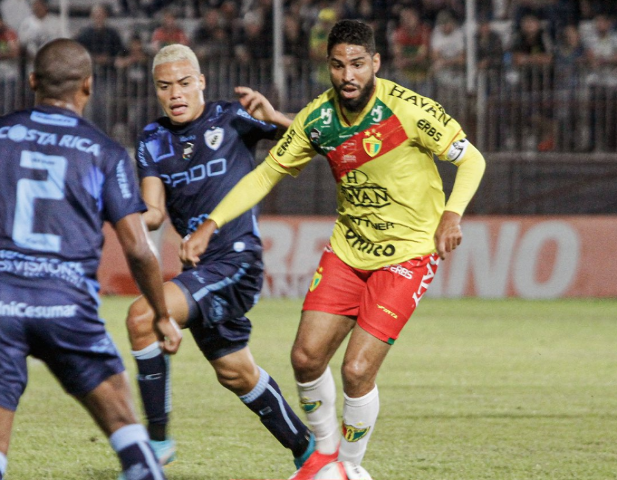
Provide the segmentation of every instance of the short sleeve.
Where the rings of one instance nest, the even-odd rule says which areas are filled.
[[[278,128],[276,125],[259,120],[250,115],[239,102],[233,102],[231,107],[235,116],[234,123],[239,134],[249,143],[255,143],[262,139],[268,139],[272,140],[275,138]]]
[[[317,153],[313,147],[305,131],[304,124],[307,117],[307,110],[306,108],[297,115],[285,134],[279,141],[275,147],[271,149],[266,160],[276,170],[296,177],[300,172],[310,161]]]
[[[105,172],[105,178],[102,195],[103,199],[104,218],[114,224],[126,216],[135,213],[147,211],[145,204],[142,200],[133,165],[133,161],[125,150],[120,148],[114,150],[108,154]]]

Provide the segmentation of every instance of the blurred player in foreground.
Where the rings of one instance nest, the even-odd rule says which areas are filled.
[[[31,355],[45,362],[67,392],[72,395],[86,408],[109,439],[128,477],[153,480],[163,479],[164,475],[149,444],[147,430],[137,422],[129,385],[122,361],[97,312],[99,303],[96,275],[103,243],[102,225],[105,219],[113,224],[135,279],[155,312],[152,325],[160,349],[175,354],[181,341],[181,332],[167,313],[159,264],[149,245],[141,214],[146,208],[140,197],[131,160],[126,151],[81,117],[92,92],[92,61],[85,48],[73,40],[59,39],[46,44],[36,54],[30,85],[35,94],[35,107],[0,118],[0,246],[0,480],[6,474],[9,441],[16,408],[27,383],[27,356]]]
[[[333,87],[308,104],[295,118],[287,133],[271,151],[265,161],[239,183],[194,233],[183,242],[181,260],[190,266],[207,250],[214,231],[221,228],[245,210],[256,204],[286,175],[297,176],[317,152],[328,159],[337,186],[338,216],[330,242],[324,252],[305,299],[301,320],[291,356],[302,405],[317,440],[317,450],[292,477],[297,480],[310,480],[323,465],[338,458],[360,464],[377,420],[379,401],[376,379],[380,366],[434,277],[440,258],[445,259],[462,240],[460,220],[483,175],[485,162],[481,154],[467,139],[459,124],[436,102],[376,75],[380,67],[380,55],[376,52],[372,28],[361,22],[342,19],[329,32],[327,59]],[[342,367],[344,401],[341,439],[335,404],[335,384],[328,364],[335,352],[351,331]],[[455,184],[447,204],[433,155],[458,167]]]
[[[183,237],[192,233],[209,215],[212,210],[242,177],[255,168],[254,151],[258,140],[279,138],[292,121],[274,109],[265,97],[249,88],[238,87],[239,102],[204,101],[205,78],[191,48],[177,44],[163,47],[153,59],[153,76],[158,100],[165,115],[145,127],[138,141],[136,156],[143,197],[148,207],[143,219],[151,230],[159,229],[168,214],[175,229]],[[216,233],[209,250],[164,287],[166,301],[171,314],[181,327],[189,328],[197,344],[214,369],[220,384],[236,394],[242,402],[258,416],[263,424],[294,456],[296,465],[301,465],[314,450],[314,437],[286,402],[276,382],[253,359],[248,343],[252,326],[245,314],[258,301],[263,279],[262,247],[257,226],[257,212],[252,209]],[[153,310],[144,298],[138,298],[129,309],[127,326],[138,369],[138,380],[153,446],[162,464],[170,463],[176,455],[175,443],[167,431],[171,403],[169,364],[158,343],[152,327]]]

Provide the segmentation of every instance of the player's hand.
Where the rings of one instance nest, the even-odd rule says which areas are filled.
[[[275,123],[279,112],[277,112],[266,97],[260,93],[248,87],[238,86],[234,90],[238,97],[241,104],[250,115],[255,118],[270,123]]]
[[[434,237],[437,252],[442,260],[445,260],[450,252],[451,253],[462,242],[462,232],[460,225],[461,216],[454,212],[448,211],[444,211]]]
[[[208,219],[198,227],[196,231],[184,237],[181,244],[179,254],[181,262],[187,266],[194,267],[199,263],[201,255],[206,251],[210,238],[217,228],[216,222]]]
[[[156,318],[153,325],[159,344],[159,346],[164,353],[171,354],[177,353],[182,339],[182,334],[180,329],[175,320],[168,316]]]

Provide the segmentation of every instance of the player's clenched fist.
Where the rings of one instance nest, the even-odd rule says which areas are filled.
[[[184,237],[181,244],[179,256],[182,263],[187,266],[194,267],[199,263],[200,256],[206,251],[210,238],[217,228],[215,221],[207,220],[199,226],[195,232]]]

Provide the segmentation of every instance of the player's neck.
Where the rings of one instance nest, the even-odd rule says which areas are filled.
[[[38,101],[36,105],[42,105],[53,106],[69,110],[81,116],[84,108],[79,108],[75,103],[62,100],[49,98],[43,98]]]

